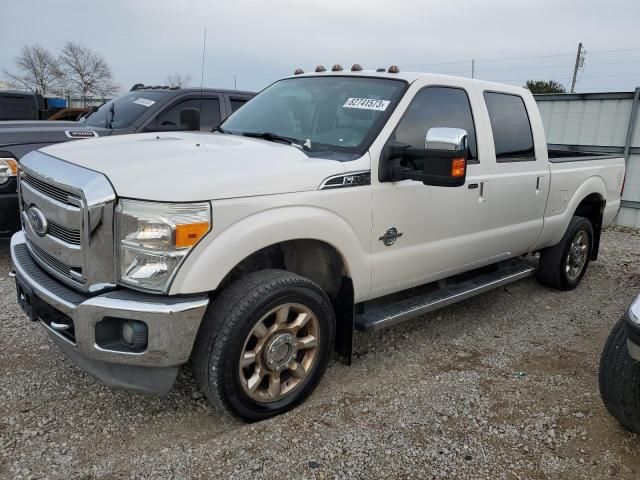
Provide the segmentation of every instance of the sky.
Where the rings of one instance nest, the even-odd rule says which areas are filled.
[[[443,73],[471,77],[474,58],[474,77],[519,85],[530,79],[555,80],[569,87],[579,41],[586,49],[584,68],[578,73],[577,92],[610,91],[630,91],[640,84],[640,0],[245,0],[112,0],[108,1],[40,0],[0,0],[3,31],[0,43],[0,71],[14,69],[13,60],[23,45],[39,43],[57,54],[67,40],[77,41],[100,53],[107,61],[118,84],[126,91],[135,83],[165,84],[167,75],[175,73],[192,76],[191,86],[212,87],[258,90],[301,67],[307,72],[319,64],[348,66],[359,62],[365,69],[396,64],[403,70]],[[201,70],[204,43],[206,65]]]

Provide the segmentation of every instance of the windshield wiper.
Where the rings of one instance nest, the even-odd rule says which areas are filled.
[[[212,129],[212,132],[219,132],[225,134],[232,134],[232,132],[223,128],[219,126],[217,126]]]
[[[298,139],[290,137],[284,136],[271,132],[241,132],[240,135],[253,138],[259,138],[270,141],[278,142],[285,142],[291,145],[295,145],[300,147],[306,150],[310,150],[310,141],[302,141]]]

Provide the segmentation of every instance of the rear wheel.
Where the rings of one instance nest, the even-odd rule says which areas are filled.
[[[540,259],[537,272],[538,281],[547,286],[561,290],[570,290],[576,287],[584,275],[588,266],[592,251],[594,234],[591,222],[584,217],[574,216],[571,220],[567,229],[562,239],[557,245],[544,249],[540,253]]]
[[[194,371],[202,390],[212,403],[245,420],[256,421],[282,413],[294,407],[312,392],[326,370],[334,341],[335,321],[331,303],[327,296],[316,284],[305,278],[289,272],[276,270],[263,270],[248,275],[226,289],[214,303],[205,316],[197,342],[194,357]]]
[[[619,421],[622,426],[633,432],[640,433],[640,363],[631,358],[628,352],[627,341],[627,336],[623,319],[616,324],[608,338],[601,356],[599,375],[599,384],[601,396],[604,404],[611,415]]]

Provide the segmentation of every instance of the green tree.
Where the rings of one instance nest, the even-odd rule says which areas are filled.
[[[525,88],[529,89],[533,94],[547,94],[562,93],[566,93],[565,87],[560,83],[556,81],[552,80],[547,81],[541,80],[528,80],[525,85]]]

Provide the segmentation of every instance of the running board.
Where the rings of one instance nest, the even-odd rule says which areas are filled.
[[[476,277],[423,294],[393,303],[375,307],[355,316],[355,330],[366,332],[376,331],[464,300],[488,291],[533,275],[536,270],[532,266],[517,260],[511,260],[499,265],[496,271],[480,274]]]

